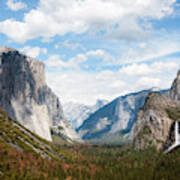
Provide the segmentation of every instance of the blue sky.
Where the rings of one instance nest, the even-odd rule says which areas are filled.
[[[64,103],[71,101],[86,104],[94,104],[97,99],[104,99],[111,100],[121,95],[132,92],[153,87],[169,88],[180,66],[180,2],[173,0],[72,0],[22,0],[1,0],[0,7],[0,45],[14,48],[45,63],[46,67],[46,78],[49,85],[56,93]]]

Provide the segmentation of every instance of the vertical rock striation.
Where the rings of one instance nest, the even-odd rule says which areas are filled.
[[[180,101],[180,70],[179,70],[176,78],[173,83],[169,93],[170,98],[171,98],[177,101]]]
[[[31,58],[21,54],[16,50],[4,47],[0,47],[0,105],[8,112],[9,116],[23,124],[27,128],[44,138],[51,141],[50,126],[59,126],[63,121],[63,125],[66,129],[68,127],[72,129],[69,125],[64,117],[62,107],[58,98],[51,90],[46,84],[45,79],[45,71],[44,64]],[[75,133],[75,137],[73,138],[77,138]]]
[[[179,120],[178,118],[180,110],[180,70],[177,75],[177,77],[174,81],[168,95],[163,95],[155,93],[149,94],[149,95],[146,100],[144,105],[140,110],[138,113],[138,116],[136,125],[133,131],[134,136],[133,143],[135,149],[144,149],[150,147],[148,146],[152,146],[156,147],[156,149],[160,150],[164,150],[171,146],[174,142],[175,140],[174,135],[175,121]]]
[[[138,113],[138,119],[135,127],[133,131],[134,131],[134,135],[133,144],[136,150],[137,149],[145,149],[151,146],[155,146],[157,150],[162,150],[167,148],[170,144],[169,139],[170,141],[170,136],[171,130],[173,126],[174,121],[170,118],[167,112],[167,109],[177,107],[177,104],[171,99],[166,95],[156,94],[158,93],[151,93],[147,98],[145,103]]]
[[[89,116],[78,129],[78,131],[82,138],[85,140],[108,143],[120,143],[130,141],[132,141],[133,135],[133,129],[136,123],[138,110],[143,106],[146,98],[150,92],[153,92],[158,90],[153,88],[153,89],[146,90],[134,93],[128,94],[126,96],[122,96],[109,103],[98,110],[94,113]],[[167,93],[166,89],[165,91],[158,91],[158,92],[163,94]]]

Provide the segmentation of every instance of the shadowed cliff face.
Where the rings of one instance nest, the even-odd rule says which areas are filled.
[[[18,121],[35,133],[44,138],[51,141],[50,126],[57,126],[63,122],[64,122],[64,126],[69,126],[63,114],[62,107],[57,96],[56,96],[46,84],[45,79],[44,64],[29,57],[25,56],[21,54],[17,51],[12,49],[1,47],[0,50],[0,105],[8,112],[9,116]]]
[[[180,101],[180,69],[177,75],[177,78],[175,79],[173,83],[169,94],[170,98],[171,98],[177,101]]]
[[[172,85],[171,89],[168,95],[162,95],[153,93],[148,96],[144,105],[138,113],[138,116],[137,123],[134,129],[134,135],[133,144],[135,149],[144,149],[149,147],[150,146],[154,146],[159,150],[164,150],[168,148],[169,146],[173,144],[174,140],[174,121],[179,119],[174,119],[172,114],[172,110],[179,110],[180,108],[180,72],[179,70],[177,77],[174,81]],[[174,114],[178,114],[176,113],[174,112]]]
[[[133,138],[133,129],[136,123],[138,110],[144,105],[145,100],[149,93],[155,90],[154,88],[152,89],[146,90],[134,93],[128,94],[128,95],[117,98],[113,101],[104,106],[94,113],[89,116],[78,129],[78,131],[82,138],[86,140],[97,142],[114,143],[131,142]],[[157,91],[160,93],[164,94],[168,91]]]
[[[165,149],[170,143],[169,141],[171,132],[174,125],[174,121],[171,119],[167,113],[167,109],[170,108],[174,108],[178,106],[178,104],[168,97],[169,96],[153,93],[147,97],[145,104],[142,109],[138,112],[138,119],[136,125],[134,129],[134,137],[133,144],[136,150],[137,149],[145,149],[149,147],[150,146],[154,146],[159,150]]]
[[[12,107],[11,99],[12,100],[17,100],[23,104],[29,103],[33,101],[34,101],[38,104],[43,104],[42,99],[40,96],[40,92],[43,87],[45,83],[44,76],[44,67],[42,63],[34,61],[30,58],[25,56],[20,55],[18,51],[12,50],[13,51],[3,52],[0,56],[0,65],[1,63],[0,70],[0,78],[1,82],[0,87],[1,102],[0,102],[3,106],[8,107],[6,106]],[[11,116],[15,116],[15,115],[12,109]]]

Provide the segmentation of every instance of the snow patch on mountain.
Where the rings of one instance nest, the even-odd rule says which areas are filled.
[[[108,101],[106,100],[97,100],[96,104],[92,106],[70,102],[64,104],[63,108],[65,116],[70,122],[75,129],[76,129],[81,126],[85,119],[86,119],[93,113],[104,106],[104,105],[108,103]]]
[[[139,110],[144,104],[146,98],[150,92],[168,93],[167,92],[167,90],[163,91],[155,91],[160,89],[158,88],[151,88],[153,89],[145,90],[125,95],[117,98],[111,102],[107,104],[89,116],[77,130],[77,131],[81,137],[85,140],[91,141],[96,141],[110,143],[117,141],[116,142],[131,140],[132,140],[133,136],[132,130],[136,123],[137,117],[137,113]]]

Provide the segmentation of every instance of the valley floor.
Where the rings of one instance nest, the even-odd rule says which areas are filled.
[[[58,146],[54,147],[54,151],[56,151],[60,158],[54,158],[50,160],[44,159],[36,153],[30,152],[29,151],[23,152],[15,149],[3,143],[3,141],[0,141],[0,179],[11,180],[41,180],[39,179],[56,180],[62,179],[69,180],[131,180],[170,180],[176,180],[180,179],[180,151],[178,150],[170,154],[165,154],[159,153],[152,149],[137,152],[133,151],[132,152],[130,147],[119,147],[103,146],[81,145],[70,146],[66,145],[57,147]]]

